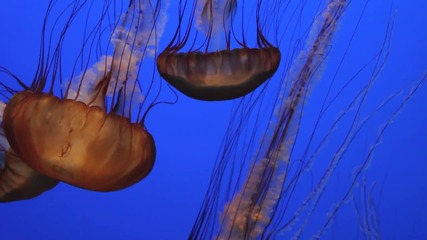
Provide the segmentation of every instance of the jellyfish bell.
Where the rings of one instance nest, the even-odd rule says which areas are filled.
[[[110,13],[110,9],[121,9],[110,5],[117,3],[106,3],[101,9],[101,18],[92,28],[88,27],[81,51],[78,55],[76,62],[83,61],[81,74],[74,75],[74,68],[71,77],[64,79],[60,74],[61,62],[61,46],[67,37],[68,30],[87,2],[74,1],[60,12],[52,28],[53,33],[59,19],[67,19],[65,26],[60,32],[57,43],[53,43],[51,33],[47,48],[48,54],[42,52],[33,82],[28,86],[8,70],[1,68],[2,72],[17,80],[20,91],[3,83],[0,84],[10,96],[7,100],[2,118],[2,128],[4,132],[5,145],[10,145],[10,153],[16,154],[16,161],[6,160],[4,170],[0,174],[0,186],[7,185],[7,180],[11,178],[11,171],[5,171],[16,166],[15,162],[19,160],[23,164],[28,165],[28,169],[20,168],[24,179],[35,184],[41,181],[39,175],[56,182],[61,181],[82,188],[95,191],[113,191],[125,188],[138,182],[149,174],[154,164],[156,152],[154,139],[144,126],[145,114],[142,109],[145,105],[141,84],[137,80],[143,59],[152,55],[152,50],[158,43],[152,40],[161,34],[158,29],[153,27],[159,11],[151,5],[150,1],[138,0],[130,2],[126,12],[116,19],[117,13]],[[29,196],[35,196],[31,191],[41,193],[51,187],[36,188],[15,184],[11,188],[24,192]],[[90,66],[84,57],[87,52],[91,53],[93,46],[104,51],[102,56],[95,55],[97,62]],[[53,0],[49,5],[45,20],[45,26],[55,4]],[[100,45],[101,34],[106,34],[109,44]],[[42,44],[45,44],[46,32],[43,32]],[[112,28],[112,33],[107,34],[104,29]],[[115,22],[111,28],[112,15]],[[96,47],[92,42],[99,42]],[[59,88],[60,94],[54,92]],[[68,20],[65,13],[69,13]]]
[[[52,178],[86,189],[98,191],[112,191],[124,188],[138,182],[148,174],[153,167],[155,155],[154,139],[139,123],[130,123],[129,119],[113,114],[108,114],[96,105],[91,107],[83,103],[67,99],[62,100],[52,95],[41,93],[37,94],[30,91],[24,91],[14,95],[6,107],[3,122],[5,134],[12,148],[19,156],[35,170]]]
[[[280,51],[276,48],[243,48],[206,53],[197,52],[183,53],[161,53],[157,59],[157,65],[160,75],[169,83],[186,95],[196,99],[213,101],[220,100],[226,100],[241,97],[253,91],[273,75],[277,69],[280,61]]]
[[[281,55],[279,49],[270,44],[262,34],[258,21],[256,27],[257,40],[258,48],[249,48],[245,40],[241,41],[236,40],[239,46],[231,50],[231,44],[230,33],[236,38],[232,22],[237,9],[237,0],[227,0],[212,2],[212,0],[194,1],[192,14],[197,15],[196,28],[206,36],[198,49],[193,50],[193,46],[186,52],[182,52],[189,39],[193,17],[190,17],[189,25],[182,40],[180,38],[183,21],[181,16],[175,36],[169,45],[157,58],[157,67],[160,75],[170,84],[184,94],[195,99],[211,101],[226,100],[242,97],[256,89],[274,74],[279,66]],[[225,38],[226,48],[214,51],[209,51],[213,44],[214,38],[218,35]],[[202,11],[197,11],[196,4],[201,5]],[[197,50],[201,48],[205,48],[204,52]],[[193,45],[198,40],[194,40]],[[259,8],[256,13],[259,14]],[[196,33],[195,38],[198,38]]]

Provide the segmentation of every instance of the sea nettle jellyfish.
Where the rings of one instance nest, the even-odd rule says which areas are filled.
[[[234,0],[199,0],[191,2],[179,0],[178,27],[171,41],[164,51],[157,57],[157,65],[160,75],[169,83],[177,89],[188,96],[196,99],[212,101],[232,99],[244,96],[254,90],[268,79],[276,72],[281,56],[279,49],[270,44],[263,34],[260,24],[259,7],[257,7],[255,13],[246,13],[245,3]],[[246,39],[249,34],[256,34],[256,43],[247,43]],[[248,25],[242,26],[237,26],[233,24],[236,18]],[[260,5],[262,1],[256,3]],[[252,29],[248,31],[247,27]]]
[[[60,181],[82,188],[97,191],[113,191],[125,188],[138,182],[149,174],[154,164],[156,152],[153,137],[145,128],[143,106],[145,101],[137,78],[144,58],[153,56],[162,29],[155,27],[161,9],[159,4],[153,4],[149,1],[137,0],[130,2],[125,12],[122,5],[107,2],[100,8],[93,7],[94,3],[75,1],[69,4],[65,10],[60,13],[54,22],[50,34],[46,32],[55,7],[55,1],[50,2],[44,22],[40,57],[38,66],[33,82],[29,85],[4,68],[0,69],[16,80],[18,87],[13,87],[2,79],[1,85],[6,91],[2,93],[6,100],[1,106],[2,113],[1,150],[3,154],[0,176],[0,201],[11,201],[32,198],[53,187]],[[86,29],[83,35],[83,46],[78,54],[77,59],[69,80],[62,78],[62,44],[67,41],[67,35],[74,20],[81,12],[87,3],[89,13],[98,13],[98,22],[93,23],[88,20],[84,22]],[[57,24],[62,21],[66,21],[58,36],[54,34],[59,28]],[[81,74],[73,75],[79,64],[82,69]],[[125,13],[116,19],[116,11],[121,11]],[[96,59],[96,63],[89,67],[89,61]],[[101,43],[104,38],[110,43]],[[57,43],[51,42],[56,37]],[[94,48],[98,51],[95,55]]]
[[[351,200],[352,193],[372,161],[372,157],[386,129],[426,79],[426,74],[412,85],[409,91],[392,93],[373,109],[364,108],[365,103],[375,95],[373,87],[387,59],[393,22],[391,19],[377,53],[349,79],[338,84],[339,67],[333,74],[332,80],[322,78],[318,72],[324,71],[326,58],[332,50],[333,38],[345,10],[353,5],[344,0],[330,0],[317,12],[315,17],[305,30],[298,17],[296,29],[302,29],[304,39],[294,39],[294,43],[306,42],[297,55],[290,58],[291,64],[284,66],[280,91],[268,89],[258,96],[242,100],[236,107],[221,149],[217,163],[213,171],[208,190],[189,239],[312,239],[333,238],[324,234],[345,204]],[[367,239],[379,239],[379,230],[375,208],[370,201],[364,210],[356,209],[357,214],[366,213],[359,224],[360,230]],[[356,140],[362,136],[365,143],[371,146],[367,151],[356,156],[359,160],[353,166],[352,172],[338,172],[343,162]],[[324,99],[315,105],[318,110],[317,114],[303,117],[303,109],[310,107],[309,96],[319,88],[325,91]],[[388,108],[391,101],[400,101],[397,105],[391,105],[392,110],[380,125],[374,128],[376,135],[366,134],[369,125],[384,108]],[[289,5],[276,4],[272,1],[265,1],[266,13],[274,16],[278,13],[287,14]],[[341,176],[342,191],[336,191],[332,188],[334,199],[329,200],[331,193],[327,194],[328,183],[337,176]],[[279,19],[272,17],[263,26],[271,25],[280,26],[286,17]],[[313,82],[319,77],[319,85],[326,84],[326,87],[312,88]],[[340,113],[330,111],[331,106],[340,104]],[[302,3],[296,7],[294,12],[302,12],[306,6]],[[336,146],[328,146],[328,141],[338,138]],[[326,203],[330,208],[325,212],[319,209]],[[364,71],[372,71],[364,79],[360,77]],[[346,60],[346,52],[340,62],[340,67]],[[351,37],[347,45],[347,51],[353,43]],[[261,121],[264,115],[270,120],[265,123]],[[344,133],[334,131],[340,127],[344,129]],[[316,213],[320,213],[320,218],[313,217]],[[267,106],[274,102],[273,109]],[[357,35],[357,27],[352,34]],[[315,163],[318,170],[312,169]],[[398,100],[399,94],[404,96]],[[248,140],[245,136],[252,136]],[[273,96],[273,101],[269,100]]]

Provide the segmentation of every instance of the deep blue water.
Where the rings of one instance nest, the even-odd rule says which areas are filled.
[[[179,101],[173,105],[164,105],[154,108],[147,117],[146,126],[155,138],[157,149],[156,164],[150,175],[138,184],[121,191],[109,193],[100,193],[84,190],[62,183],[50,191],[34,199],[0,204],[0,239],[186,239],[198,213],[222,139],[229,120],[229,115],[233,101],[217,102],[206,102],[193,100],[179,93]],[[427,22],[427,1],[383,1],[375,0],[370,2],[356,31],[355,25],[361,13],[362,4],[355,1],[351,3],[340,22],[331,45],[333,50],[318,76],[306,102],[304,113],[306,124],[310,126],[310,116],[314,116],[326,89],[322,84],[335,73],[349,38],[355,30],[356,34],[338,78],[349,79],[381,48],[387,23],[391,18],[394,23],[387,61],[364,106],[365,116],[396,91],[403,90],[387,107],[373,118],[367,128],[361,132],[328,184],[324,196],[325,203],[319,205],[311,224],[307,227],[303,240],[318,232],[317,219],[323,221],[328,211],[346,189],[344,184],[366,155],[376,135],[414,85],[427,70]],[[371,163],[366,171],[367,186],[375,185],[373,196],[376,206],[382,239],[427,239],[427,99],[427,87],[425,83],[409,101],[388,127],[377,147]],[[39,54],[40,31],[47,3],[35,5],[30,1],[5,1],[0,8],[0,27],[2,31],[0,49],[0,65],[7,67],[24,81],[31,82]],[[359,221],[354,210],[354,204],[349,199],[328,230],[323,239],[365,239],[358,229]],[[343,110],[338,102],[332,105],[334,114],[327,117],[325,125],[319,126],[319,136],[325,135],[326,128]],[[308,188],[320,172],[315,167],[322,167],[321,163],[312,166],[309,177],[302,179],[301,188]],[[175,28],[175,22],[171,19],[158,49],[163,49]],[[318,156],[319,162],[326,161],[333,148],[326,147]],[[62,47],[68,51],[78,51],[79,47],[69,41]],[[304,131],[310,132],[309,128],[300,130],[302,135],[296,147],[304,147]],[[339,146],[340,137],[330,137],[328,145]],[[356,199],[361,189],[360,184],[353,190]],[[338,136],[346,132],[345,127],[336,129]],[[169,11],[176,10],[176,6],[172,2]],[[370,74],[368,69],[359,79]],[[348,101],[344,95],[338,101]]]

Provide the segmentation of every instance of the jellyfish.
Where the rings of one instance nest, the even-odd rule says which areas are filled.
[[[275,73],[280,62],[281,55],[279,49],[275,47],[264,37],[259,24],[259,11],[257,11],[252,28],[256,35],[256,47],[251,48],[245,39],[245,31],[238,33],[237,28],[233,23],[239,8],[242,19],[247,20],[242,12],[245,4],[238,8],[238,0],[201,0],[190,2],[179,0],[178,27],[171,41],[163,52],[157,57],[157,67],[160,74],[167,82],[184,94],[192,98],[210,101],[227,100],[241,97],[255,90]],[[232,49],[231,43],[234,39],[237,44],[236,48]],[[225,47],[217,43],[221,39],[225,42]],[[188,23],[185,16],[189,12]],[[205,37],[198,37],[199,33]],[[238,38],[239,33],[242,37]]]
[[[32,83],[28,85],[3,68],[3,72],[7,73],[15,79],[22,90],[10,87],[2,82],[2,86],[10,96],[2,107],[2,150],[6,153],[4,164],[0,173],[0,196],[3,202],[32,198],[53,187],[60,181],[82,188],[94,191],[115,191],[131,186],[146,177],[153,167],[156,153],[154,139],[145,127],[141,110],[144,101],[140,84],[137,80],[141,62],[147,57],[152,56],[155,43],[154,36],[160,33],[153,27],[159,11],[150,1],[130,1],[128,8],[113,25],[113,30],[109,38],[110,42],[104,55],[100,56],[95,64],[83,66],[83,72],[64,81],[57,71],[60,67],[61,45],[66,38],[67,28],[84,4],[77,1],[68,6],[69,17],[56,45],[49,45],[47,49],[54,49],[53,57],[42,52],[39,63],[39,67]],[[100,11],[102,17],[83,41],[86,45],[100,37],[92,34],[107,26],[111,27],[107,20],[109,16],[107,10],[113,7],[112,3],[107,3]],[[45,25],[55,4],[53,0],[49,5],[45,20]],[[61,88],[60,94],[56,97],[54,88]],[[84,45],[80,54],[80,58],[85,49]]]

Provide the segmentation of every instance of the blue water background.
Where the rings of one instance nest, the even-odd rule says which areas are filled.
[[[99,193],[87,191],[62,183],[52,190],[32,200],[0,204],[0,240],[55,239],[186,239],[199,209],[222,138],[228,123],[231,101],[217,103],[196,101],[179,94],[179,100],[175,105],[155,108],[147,119],[146,126],[155,138],[158,153],[155,167],[148,177],[136,185],[121,191],[110,193]],[[383,239],[427,239],[427,86],[423,86],[389,127],[375,153],[374,159],[368,170],[368,180],[377,184],[375,196],[380,224],[380,232]],[[370,1],[358,33],[357,41],[352,44],[353,53],[351,61],[345,63],[348,69],[357,70],[381,45],[382,37],[388,20],[394,16],[395,23],[388,62],[383,70],[378,84],[385,92],[383,97],[379,88],[379,96],[383,98],[417,80],[427,69],[427,2],[422,0],[416,1],[394,1],[393,5],[388,1]],[[23,80],[30,83],[34,74],[39,53],[40,31],[47,4],[30,1],[2,1],[0,8],[0,65],[7,67]],[[325,239],[364,239],[362,234],[356,234],[358,226],[352,210],[338,216]],[[351,9],[360,9],[360,4],[354,0],[342,21],[332,45],[340,46],[340,36],[347,36],[354,30],[345,27],[353,26],[360,12]],[[359,145],[354,148],[348,158],[363,156],[370,146],[359,140]],[[351,176],[337,173],[338,177],[328,183],[329,189],[339,185],[340,178],[347,178]],[[163,49],[174,28],[168,25],[164,39],[159,48]],[[325,67],[335,66],[340,57],[331,55]],[[64,48],[78,51],[79,47],[69,43]],[[321,73],[318,81],[312,92],[323,82]],[[346,168],[356,168],[350,160],[342,165],[349,164]],[[374,135],[381,122],[370,130]],[[316,102],[315,93],[307,102]],[[331,203],[336,198],[332,194]],[[172,3],[170,9],[176,9]],[[368,133],[367,138],[374,138]]]

